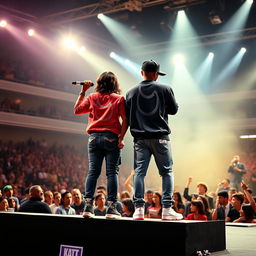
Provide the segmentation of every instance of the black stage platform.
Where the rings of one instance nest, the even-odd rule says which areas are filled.
[[[1,234],[1,243],[8,252],[7,256],[20,255],[70,256],[127,255],[187,255],[194,255],[195,251],[208,250],[212,252],[222,251],[226,249],[225,224],[223,221],[166,221],[147,219],[143,221],[135,221],[129,218],[122,218],[118,220],[109,220],[102,217],[98,217],[91,219],[85,219],[81,216],[54,215],[40,214],[14,213],[8,213],[0,212]]]

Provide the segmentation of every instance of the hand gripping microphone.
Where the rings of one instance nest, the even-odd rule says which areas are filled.
[[[85,83],[85,81],[75,81],[71,83],[74,85],[79,85],[83,86]],[[91,86],[94,86],[94,83],[91,83]]]

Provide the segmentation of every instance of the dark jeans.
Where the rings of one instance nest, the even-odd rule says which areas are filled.
[[[106,162],[106,166],[107,184],[108,196],[107,200],[115,202],[117,200],[118,182],[118,167],[120,159],[120,150],[118,147],[118,136],[111,132],[94,132],[89,135],[88,146],[89,171],[86,179],[85,186],[85,198],[93,198],[95,191],[98,177],[100,176],[103,161],[104,157]]]
[[[145,202],[144,201],[144,179],[146,175],[150,160],[152,154],[154,156],[156,164],[158,168],[159,173],[162,178],[162,203],[165,208],[171,207],[173,202],[172,198],[173,190],[173,175],[172,168],[173,162],[171,152],[169,148],[169,143],[167,140],[155,139],[139,139],[134,144],[134,167],[135,171],[134,180],[134,202],[136,207],[144,206]]]

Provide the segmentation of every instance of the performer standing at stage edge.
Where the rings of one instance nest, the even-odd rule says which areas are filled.
[[[178,220],[184,217],[180,214],[175,212],[172,208],[173,178],[173,172],[172,168],[173,162],[171,152],[169,148],[169,139],[170,129],[168,125],[168,115],[174,115],[178,112],[178,107],[171,87],[156,82],[159,76],[165,75],[165,73],[159,71],[160,65],[153,60],[143,62],[141,74],[145,80],[127,92],[126,97],[126,110],[130,127],[130,131],[134,139],[134,168],[135,172],[134,179],[134,202],[136,209],[132,219],[139,220],[144,220],[144,179],[146,175],[151,156],[153,155],[160,174],[162,178],[162,201],[163,205],[162,220]]]
[[[82,114],[89,113],[88,123],[86,131],[89,135],[88,144],[88,151],[89,169],[85,184],[85,195],[86,203],[83,214],[84,217],[94,217],[93,206],[93,199],[98,178],[100,175],[104,157],[106,161],[107,189],[108,189],[108,198],[109,206],[106,214],[106,218],[117,218],[121,216],[116,209],[116,205],[118,188],[118,167],[120,160],[120,149],[124,147],[124,136],[127,130],[127,120],[125,112],[125,101],[124,97],[120,95],[121,92],[117,78],[113,72],[104,72],[98,77],[95,89],[95,93],[91,93],[85,99],[85,92],[91,87],[92,83],[91,81],[86,81],[83,86],[80,95],[77,100],[74,107],[74,114]],[[122,120],[120,124],[120,116]]]

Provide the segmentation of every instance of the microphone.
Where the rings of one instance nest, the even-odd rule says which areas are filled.
[[[81,85],[81,86],[85,84],[85,81],[75,81],[71,83],[74,85]],[[91,83],[91,86],[94,86],[94,83]]]

